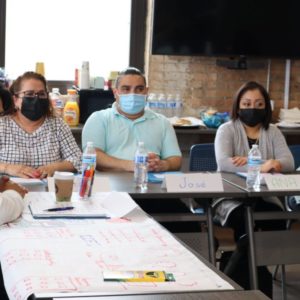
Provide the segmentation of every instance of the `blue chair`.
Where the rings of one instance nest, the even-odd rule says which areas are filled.
[[[190,152],[189,165],[189,169],[191,172],[194,171],[206,172],[207,171],[216,171],[217,169],[217,162],[216,164],[214,145],[213,143],[208,143],[204,144],[196,144],[191,147]],[[194,213],[200,214],[204,214],[204,209],[201,207],[195,208],[192,202],[190,202],[190,210]],[[201,202],[197,199],[197,203]],[[205,203],[205,200],[200,201]]]
[[[299,196],[289,196],[287,197],[286,198],[286,206],[287,210],[292,211],[300,211]],[[293,156],[295,164],[295,168],[296,170],[299,166],[300,168],[300,145],[289,145],[289,148]],[[290,222],[288,222],[288,229],[290,226]]]
[[[198,171],[202,172],[209,171],[217,171],[217,165],[215,157],[214,144],[210,143],[208,144],[196,144],[191,147],[190,151],[189,170],[192,171]],[[215,244],[217,242],[214,238],[213,233],[213,229],[212,212],[210,206],[208,206],[208,199],[189,199],[189,207],[192,213],[199,215],[204,215],[206,212],[207,218],[207,224],[209,233],[208,236],[209,249],[211,261],[215,265]]]
[[[300,144],[296,145],[289,145],[289,148],[294,158],[295,166],[296,170],[299,166],[300,168]]]
[[[217,162],[216,164],[214,145],[213,143],[207,143],[205,144],[196,144],[192,146],[190,150],[189,169],[191,171],[198,171],[202,172],[209,171],[216,171],[217,169]],[[196,207],[192,201],[189,203],[190,209],[193,213],[200,214],[204,214],[204,210],[202,206],[204,205],[199,206],[201,207]],[[195,201],[199,203],[203,202],[207,201],[202,199],[202,201],[199,199]]]
[[[212,143],[209,143],[205,144],[196,144],[191,147],[190,151],[189,170],[192,171],[216,171],[217,169],[217,165],[215,155],[214,144]]]
[[[286,196],[285,199],[286,209],[289,211],[298,211],[300,210],[300,206],[298,202],[298,196]],[[293,156],[295,165],[295,169],[297,169],[300,165],[300,144],[296,145],[290,145],[288,146]],[[281,265],[282,279],[282,291],[283,299],[286,299],[286,286],[285,269],[285,265],[283,264]],[[278,271],[279,265],[277,265],[274,270],[273,275],[273,279],[276,280],[277,273]],[[287,229],[291,229],[292,222],[291,220],[287,220]]]

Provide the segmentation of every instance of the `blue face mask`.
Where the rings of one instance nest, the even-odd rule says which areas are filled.
[[[145,107],[146,103],[146,95],[140,94],[123,94],[119,95],[119,106],[122,111],[127,114],[131,114],[132,115],[140,113]]]

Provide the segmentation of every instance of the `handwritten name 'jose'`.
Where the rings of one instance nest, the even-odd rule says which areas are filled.
[[[179,188],[184,189],[193,189],[197,188],[201,189],[202,188],[206,188],[206,182],[203,180],[193,180],[184,176],[179,184]]]

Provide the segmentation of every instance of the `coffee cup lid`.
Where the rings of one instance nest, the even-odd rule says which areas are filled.
[[[54,176],[54,178],[58,179],[67,180],[73,180],[74,178],[74,174],[71,172],[63,172],[55,171]]]

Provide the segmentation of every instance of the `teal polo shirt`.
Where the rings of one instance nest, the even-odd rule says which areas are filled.
[[[114,103],[112,108],[95,112],[90,116],[83,127],[82,138],[82,145],[84,150],[88,141],[93,141],[94,147],[100,149],[109,155],[120,159],[133,160],[137,145],[139,141],[144,142],[147,151],[156,153],[162,160],[172,156],[181,156],[181,152],[179,148],[175,132],[169,121],[162,115],[156,113],[148,109],[145,109],[144,115],[133,121],[120,114],[116,109],[116,103]]]

